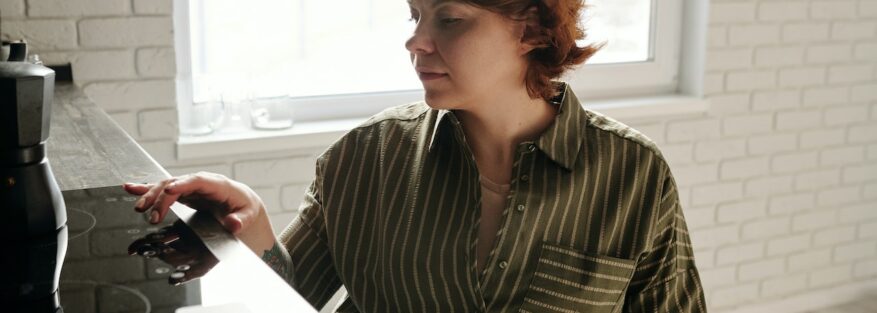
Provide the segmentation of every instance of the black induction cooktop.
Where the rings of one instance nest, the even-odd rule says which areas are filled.
[[[309,303],[247,247],[224,229],[209,212],[198,212],[177,202],[171,206],[171,211],[162,223],[155,225],[147,223],[147,215],[134,211],[134,204],[138,197],[127,193],[120,185],[62,192],[66,205],[69,230],[68,248],[60,276],[60,301],[65,313],[151,313],[238,312],[242,313],[317,312]]]
[[[141,250],[151,257],[144,257],[143,253],[131,255],[130,247],[134,241],[163,233],[179,219],[173,214],[168,214],[167,219],[158,225],[148,224],[147,215],[135,212],[133,206],[138,197],[125,192],[120,185],[89,189],[62,191],[68,214],[69,235],[68,248],[60,278],[60,300],[65,313],[104,313],[173,312],[178,308],[201,303],[200,282],[195,280],[180,284],[172,281],[178,271],[187,267],[175,266],[155,257],[155,251]]]

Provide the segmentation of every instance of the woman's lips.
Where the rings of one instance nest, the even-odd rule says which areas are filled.
[[[447,76],[447,74],[443,73],[435,73],[423,72],[419,72],[418,75],[421,81],[429,81],[439,79]]]

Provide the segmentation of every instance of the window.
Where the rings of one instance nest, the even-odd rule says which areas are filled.
[[[182,135],[203,134],[217,128],[233,128],[236,119],[246,120],[253,111],[253,104],[271,99],[293,109],[296,121],[332,120],[369,116],[389,106],[422,99],[419,81],[413,71],[404,44],[414,26],[409,20],[408,4],[402,0],[253,0],[244,5],[235,0],[191,0],[177,8],[178,41],[177,45],[180,82],[178,90]],[[590,0],[583,19],[588,37],[584,43],[605,42],[606,46],[583,67],[564,77],[585,98],[604,98],[676,92],[679,67],[682,0]],[[221,122],[213,120],[219,115],[225,116]],[[223,123],[205,127],[207,123]]]

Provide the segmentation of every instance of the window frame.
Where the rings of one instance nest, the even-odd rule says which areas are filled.
[[[579,98],[587,100],[602,100],[616,98],[627,98],[635,96],[652,95],[674,93],[678,90],[682,31],[682,23],[684,11],[683,0],[652,0],[653,15],[650,40],[651,52],[649,60],[642,62],[602,64],[588,64],[573,71],[562,78],[570,84],[574,90],[581,94]]]

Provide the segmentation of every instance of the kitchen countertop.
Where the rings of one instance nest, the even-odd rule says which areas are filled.
[[[71,83],[59,82],[55,87],[55,93],[49,137],[47,144],[47,156],[54,174],[61,190],[72,190],[117,185],[127,182],[154,182],[171,176],[155,161],[101,109],[83,94],[80,89]]]
[[[117,124],[76,86],[69,82],[56,82],[49,138],[46,145],[50,165],[61,190],[66,191],[121,185],[126,182],[154,182],[171,176],[151,157]],[[253,253],[249,248],[228,232],[208,213],[200,213],[176,202],[171,208],[174,214],[193,230],[219,262],[202,280],[212,286],[216,303],[208,303],[206,295],[204,305],[220,305],[229,304],[246,307],[251,312],[315,312],[307,302]]]

